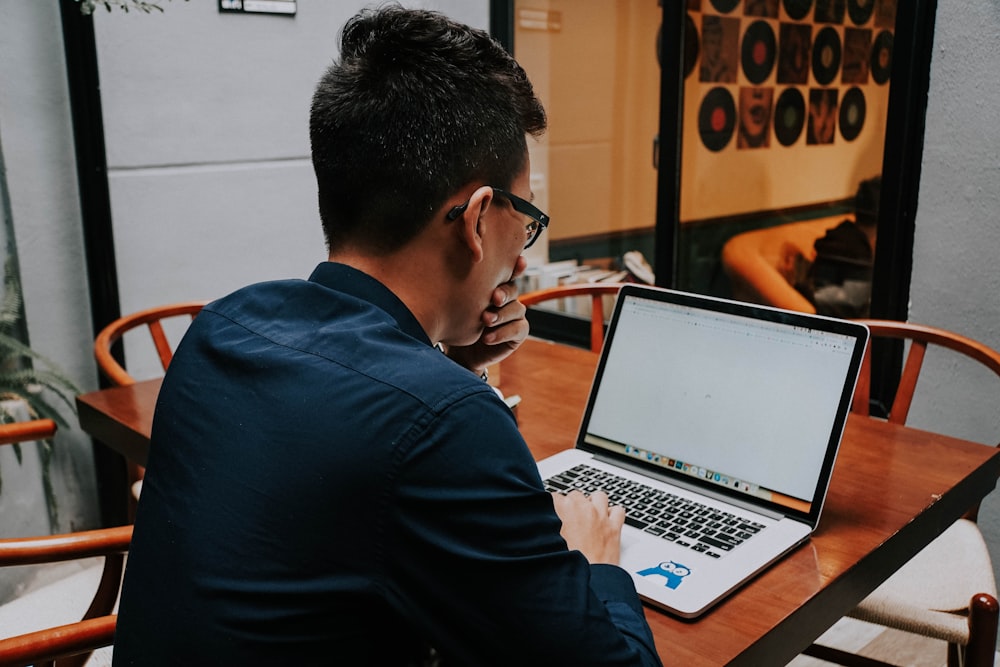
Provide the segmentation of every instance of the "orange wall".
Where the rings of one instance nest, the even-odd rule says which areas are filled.
[[[659,72],[655,56],[655,42],[660,10],[653,0],[541,0],[517,2],[515,14],[515,52],[532,80],[549,116],[549,130],[539,146],[532,147],[533,170],[546,172],[547,204],[553,223],[549,230],[552,240],[645,227],[655,225],[655,172],[651,165],[652,143],[658,123]],[[545,12],[558,23],[546,29],[526,27],[523,10]]]

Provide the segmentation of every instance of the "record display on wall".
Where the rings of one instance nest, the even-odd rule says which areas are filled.
[[[741,61],[744,74],[751,83],[760,84],[766,80],[774,68],[776,52],[776,40],[774,32],[769,23],[762,20],[752,22],[744,34],[741,55]]]
[[[772,104],[774,89],[770,87],[743,86],[739,90],[739,120],[737,132],[737,149],[747,149],[766,148],[770,146],[770,139],[772,120]]]
[[[807,16],[812,8],[812,0],[783,0],[783,5],[788,16],[794,20],[802,20]]]
[[[809,103],[806,132],[806,145],[824,145],[833,143],[838,119],[838,88],[810,88],[809,93]]]
[[[779,15],[779,4],[778,0],[745,0],[744,5],[744,16],[756,16],[777,19]]]
[[[810,70],[812,26],[806,24],[802,24],[782,22],[779,31],[779,55],[777,63],[777,83],[782,84],[807,84]]]
[[[841,76],[841,84],[861,84],[868,83],[870,66],[872,34],[870,29],[846,27],[844,31],[843,48],[843,60]]]
[[[843,24],[845,13],[845,0],[816,0],[815,10],[813,16],[815,23],[822,23]]]
[[[878,0],[875,7],[875,27],[889,29],[894,29],[896,24],[897,0]]]
[[[866,110],[866,103],[864,95],[861,89],[857,87],[851,87],[844,95],[840,103],[839,114],[839,126],[842,137],[848,141],[853,141],[860,133],[864,125]]]
[[[864,25],[871,17],[875,6],[876,0],[847,0],[847,11],[853,23],[859,26]]]
[[[802,93],[796,88],[792,87],[785,90],[779,97],[775,106],[774,119],[775,136],[783,146],[789,146],[795,143],[801,135],[805,121],[805,103]]]
[[[891,32],[887,31],[881,31],[875,39],[872,50],[871,57],[871,74],[876,83],[883,84],[887,82],[890,76],[892,60],[893,44],[893,36]]]
[[[842,51],[839,35],[835,29],[828,26],[819,31],[813,42],[812,61],[813,76],[820,85],[828,85],[834,80],[840,68]]]
[[[698,117],[699,134],[703,143],[710,151],[717,152],[725,148],[732,138],[736,123],[736,107],[731,93],[725,88],[720,86],[711,89],[704,97],[701,104]]]
[[[722,13],[727,13],[731,11],[739,4],[739,0],[711,0],[712,6],[718,11]]]
[[[699,77],[700,82],[725,83],[736,83],[740,66],[739,61],[739,48],[741,19],[707,14],[702,16]]]

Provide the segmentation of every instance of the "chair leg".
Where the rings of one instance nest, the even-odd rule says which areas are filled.
[[[993,667],[996,650],[996,644],[998,628],[998,617],[1000,617],[1000,605],[995,597],[981,592],[971,598],[969,610],[969,642],[965,650],[965,658],[964,667]],[[949,666],[951,666],[951,650],[949,650]]]
[[[105,562],[100,582],[97,590],[89,608],[83,617],[84,620],[105,616],[111,613],[117,600],[120,588],[124,565],[124,554],[113,554],[105,557]],[[78,655],[69,656],[47,664],[53,667],[84,667],[92,655],[92,650]]]
[[[947,649],[947,658],[946,667],[962,667],[964,660],[964,647],[958,644],[949,643]]]
[[[90,606],[82,619],[89,619],[109,615],[113,610],[120,591],[125,558],[124,554],[110,554],[105,557],[105,561],[100,582]]]

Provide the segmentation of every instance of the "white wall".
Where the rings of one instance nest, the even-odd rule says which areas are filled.
[[[97,381],[90,353],[92,339],[71,124],[58,3],[27,0],[5,0],[0,8],[0,135],[21,273],[30,342],[35,350],[55,360],[79,386],[93,388]],[[56,439],[53,479],[58,501],[61,529],[94,527],[98,519],[92,457],[88,438],[78,431],[61,430]]]
[[[122,312],[165,302],[219,296],[245,283],[276,277],[306,276],[325,255],[308,155],[308,109],[314,83],[336,54],[336,35],[343,21],[366,3],[359,0],[298,0],[298,16],[219,15],[215,0],[163,1],[163,14],[97,10],[95,14]],[[83,391],[97,388],[81,220],[61,23],[58,0],[1,0],[0,7],[0,137],[21,270],[31,346],[55,360]],[[62,530],[96,527],[99,517],[90,439],[77,428],[57,434],[54,476]],[[438,0],[403,4],[439,9],[467,23],[488,28],[488,0]],[[151,358],[135,356],[140,375],[153,374]],[[5,474],[36,475],[37,467],[26,464],[20,471],[5,465]],[[24,583],[0,579],[0,598]],[[13,495],[20,487],[10,482],[2,492]]]
[[[1000,102],[1000,4],[996,0],[965,0],[961,2],[939,2],[935,32],[919,202],[916,221],[910,303],[910,320],[957,330],[1000,351],[1000,273],[997,269],[997,255],[1000,250],[1000,131],[997,127]],[[1000,443],[1000,381],[994,376],[975,374],[973,382],[967,379],[973,371],[963,364],[952,365],[946,360],[927,358],[937,372],[933,383],[919,387],[911,423],[929,430],[940,430],[993,445]],[[984,505],[979,519],[989,542],[995,569],[1000,579],[1000,493],[994,492]],[[937,400],[944,393],[949,400]]]
[[[365,3],[298,0],[297,16],[220,14],[216,2],[164,2],[164,14],[99,13],[96,22],[114,232],[123,313],[170,301],[218,297],[248,283],[277,278],[306,277],[326,253],[317,212],[314,176],[309,158],[308,113],[314,85],[335,56],[339,28]],[[465,22],[488,29],[488,2],[449,1],[403,3],[440,9]],[[130,371],[142,377],[161,373],[152,353],[126,346]]]

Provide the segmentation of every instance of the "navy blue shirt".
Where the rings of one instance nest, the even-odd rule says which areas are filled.
[[[415,665],[430,645],[451,665],[659,665],[643,612],[628,574],[613,566],[588,564],[579,552],[569,552],[559,533],[561,525],[511,413],[486,383],[436,350],[410,311],[381,283],[347,266],[324,262],[308,280],[277,281],[247,287],[204,308],[181,342],[163,383],[154,418],[151,448],[125,579],[114,652],[115,665],[234,664],[244,666],[284,664]]]

